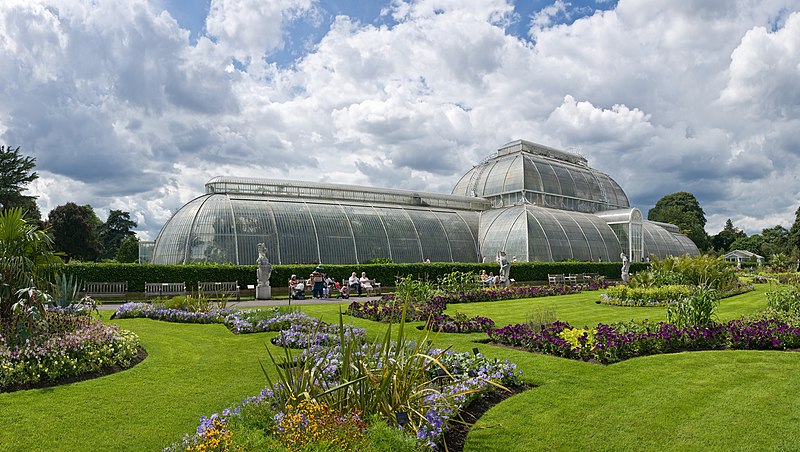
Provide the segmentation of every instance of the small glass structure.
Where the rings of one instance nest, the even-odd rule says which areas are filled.
[[[472,168],[456,185],[451,195],[323,183],[235,177],[215,177],[206,184],[206,193],[183,206],[162,229],[153,248],[152,262],[175,264],[197,262],[253,264],[257,258],[257,243],[265,243],[269,260],[277,264],[306,263],[361,263],[374,258],[389,258],[396,262],[446,261],[475,262],[493,258],[500,249],[518,261],[559,261],[569,259],[585,261],[615,261],[623,251],[635,261],[651,254],[660,258],[670,255],[699,254],[696,246],[673,225],[644,221],[640,210],[630,207],[623,189],[607,175],[588,166],[586,159],[578,155],[518,139],[501,147],[495,156]]]

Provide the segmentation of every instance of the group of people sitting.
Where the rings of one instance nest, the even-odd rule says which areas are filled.
[[[356,272],[352,273],[347,285],[343,285],[324,273],[321,267],[316,267],[310,275],[308,279],[298,279],[297,274],[292,274],[289,282],[290,298],[296,300],[305,299],[305,294],[309,287],[312,289],[312,299],[319,299],[333,297],[347,299],[352,291],[357,292],[359,296],[365,291],[369,297],[372,295],[374,289],[369,278],[367,277],[366,272],[362,272],[362,276],[359,278]]]
[[[348,288],[352,291],[356,291],[359,296],[362,295],[362,291],[366,292],[368,296],[371,296],[374,290],[371,280],[367,277],[366,272],[362,272],[360,279],[354,271],[348,280]]]
[[[480,279],[483,284],[487,286],[492,285],[499,285],[502,281],[500,275],[494,275],[492,271],[487,274],[485,270],[481,270]]]

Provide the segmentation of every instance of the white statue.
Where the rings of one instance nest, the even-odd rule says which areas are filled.
[[[623,263],[621,271],[621,278],[624,283],[628,283],[630,276],[630,264],[629,260],[625,254],[621,252],[620,257]]]
[[[257,275],[258,287],[269,287],[270,285],[269,280],[271,276],[272,266],[267,257],[266,252],[266,247],[264,243],[257,244],[259,257],[256,262],[258,266]]]
[[[510,270],[511,264],[508,260],[505,251],[498,251],[496,258],[497,263],[500,265],[500,274],[501,284],[505,287],[510,287]]]

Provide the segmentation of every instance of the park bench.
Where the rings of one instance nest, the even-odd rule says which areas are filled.
[[[127,289],[127,281],[122,282],[86,282],[84,285],[84,291],[86,296],[93,298],[115,298],[124,297],[126,302],[128,298]]]
[[[381,293],[381,283],[377,282],[375,279],[369,279],[371,285],[373,289],[373,294],[377,294],[380,295]],[[348,287],[349,289],[349,278],[342,279],[342,287]],[[350,293],[350,296],[353,296],[353,293]],[[361,291],[365,293],[365,290]]]
[[[563,285],[565,284],[565,278],[563,274],[548,274],[548,283],[550,286]]]
[[[145,298],[152,297],[172,296],[181,295],[186,295],[187,293],[185,282],[179,283],[149,283],[145,282]]]
[[[236,295],[236,301],[240,301],[240,289],[237,281],[216,282],[200,281],[198,283],[198,293],[202,296],[218,297],[224,295]]]

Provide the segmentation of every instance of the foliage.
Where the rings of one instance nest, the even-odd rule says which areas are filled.
[[[52,210],[48,216],[48,223],[52,232],[56,249],[65,253],[71,259],[86,261],[96,261],[101,255],[102,247],[98,239],[96,227],[100,222],[90,205],[79,206],[74,203],[70,202]]]
[[[112,258],[116,257],[119,247],[124,239],[135,235],[132,229],[137,227],[137,223],[130,219],[130,213],[125,211],[117,210],[112,209],[105,223],[101,224],[98,232],[99,240],[101,241],[103,250],[102,255],[103,258]]]
[[[375,258],[367,260],[363,263],[369,265],[374,265],[393,264],[394,262],[392,259],[388,258]]]
[[[557,334],[561,338],[567,341],[570,345],[572,350],[575,351],[586,348],[588,349],[592,349],[595,343],[594,336],[596,332],[595,330],[591,330],[584,328],[566,328]]]
[[[381,299],[362,302],[354,301],[348,307],[345,313],[351,316],[386,323],[400,322],[401,320],[410,321],[423,321],[432,316],[440,315],[446,307],[445,303],[441,301],[411,301],[403,302],[396,300],[391,296],[385,296]]]
[[[658,287],[664,285],[674,285],[679,284],[708,286],[721,291],[725,291],[735,288],[739,283],[735,268],[729,263],[720,258],[707,255],[693,256],[686,255],[681,257],[670,256],[662,260],[655,259],[647,271],[634,275],[631,281],[631,287]]]
[[[78,316],[58,310],[47,312],[48,320],[44,326],[22,344],[14,345],[7,343],[0,335],[0,391],[7,388],[34,384],[40,382],[52,382],[62,378],[71,377],[98,370],[108,366],[119,365],[127,368],[137,353],[139,341],[137,336],[114,325],[107,325],[89,316]]]
[[[122,238],[117,249],[115,259],[116,257],[117,262],[124,263],[133,263],[138,262],[139,256],[139,239],[134,235],[129,235]]]
[[[674,224],[696,244],[700,250],[708,250],[711,246],[707,234],[704,229],[706,222],[705,214],[699,203],[693,194],[686,192],[679,192],[667,195],[657,201],[654,207],[648,211],[648,220]]]
[[[795,212],[795,219],[792,225],[789,230],[789,233],[787,239],[787,248],[791,256],[796,258],[800,258],[800,208],[799,206]]]
[[[434,285],[430,282],[414,278],[412,275],[407,275],[406,277],[398,278],[395,287],[395,300],[402,302],[423,302],[431,298],[435,291]]]
[[[15,305],[21,302],[19,295],[29,293],[23,289],[37,288],[50,289],[50,281],[60,263],[59,257],[51,251],[52,241],[48,234],[26,220],[21,209],[16,208],[0,211],[0,335],[5,334],[8,339],[15,340],[15,333],[18,329],[18,321],[26,322],[31,319],[24,317],[28,313],[43,312],[43,304],[39,303],[32,312],[30,303],[25,309],[18,305],[17,314],[13,313]],[[28,301],[34,301],[29,296]]]
[[[15,208],[21,208],[25,213],[25,219],[37,225],[41,220],[41,215],[35,201],[36,197],[22,195],[28,184],[38,178],[38,174],[34,171],[35,165],[35,158],[28,156],[21,156],[20,147],[14,148],[10,146],[0,145],[0,210]]]
[[[800,288],[795,285],[779,285],[766,293],[768,307],[777,311],[781,311],[800,315]]]
[[[445,293],[455,293],[473,291],[482,288],[482,284],[476,274],[467,272],[456,271],[443,275],[438,282],[438,289]]]
[[[769,262],[769,266],[771,271],[780,272],[787,272],[796,268],[796,261],[786,254],[780,252],[771,255]]]
[[[706,326],[714,324],[719,301],[716,290],[712,288],[704,286],[697,286],[692,290],[691,294],[682,296],[677,302],[667,304],[667,322],[675,325],[679,328],[683,328],[691,326]]]
[[[723,230],[710,239],[714,249],[721,253],[725,253],[735,249],[730,246],[738,239],[746,237],[746,234],[741,229],[734,227],[731,219],[727,219]]]

